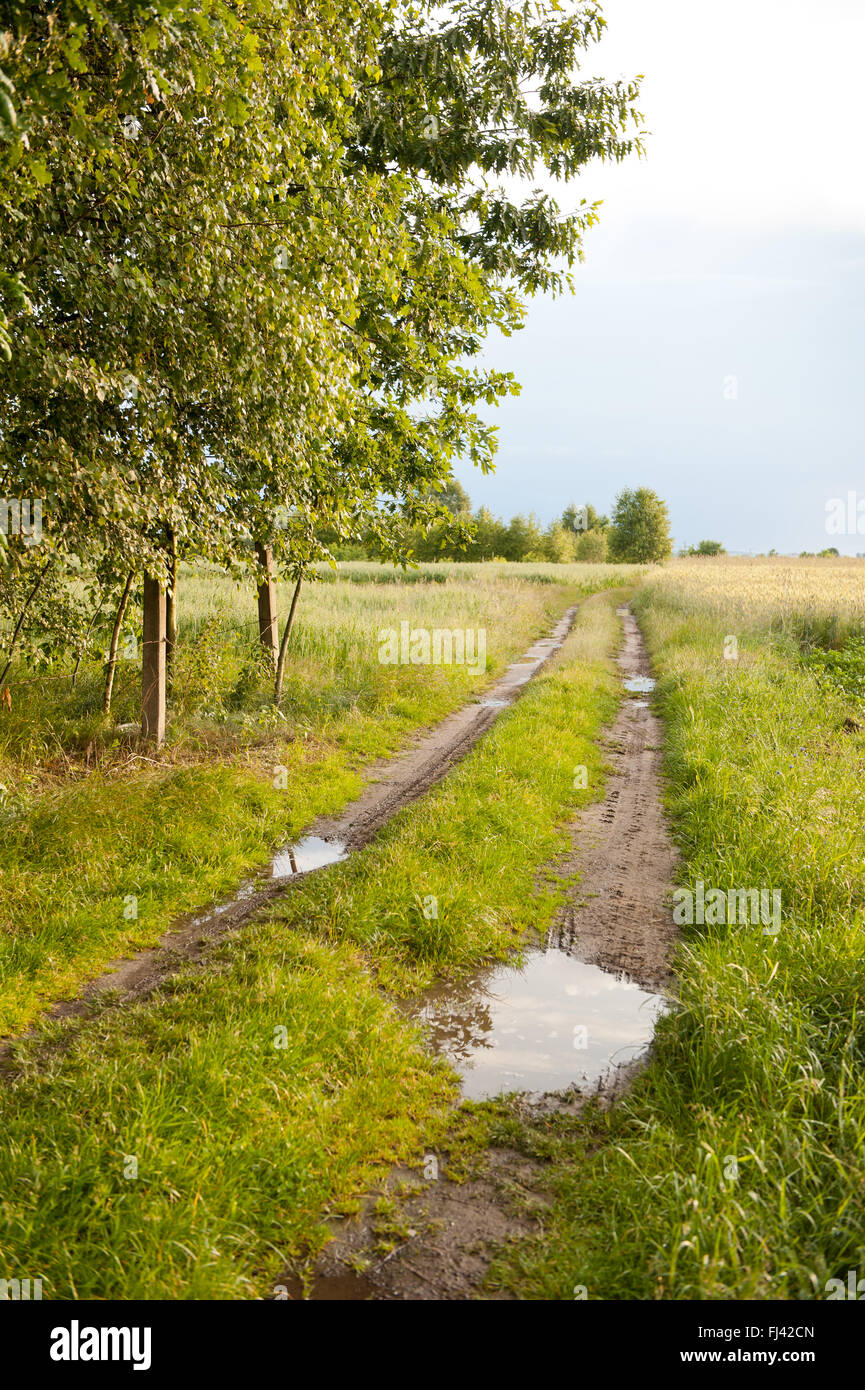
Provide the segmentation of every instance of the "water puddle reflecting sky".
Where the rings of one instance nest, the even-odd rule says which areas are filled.
[[[643,676],[636,676],[624,680],[623,684],[626,691],[637,693],[647,693],[655,689],[656,682],[654,678]]]
[[[647,992],[626,978],[578,961],[558,948],[530,953],[522,970],[503,965],[434,988],[422,996],[412,1013],[425,1028],[432,1050],[447,1057],[461,1075],[463,1095],[470,1099],[484,1099],[509,1091],[562,1090],[572,1085],[591,1090],[620,1064],[636,1060],[650,1044],[656,1021],[665,1006],[664,997]]]
[[[311,835],[278,852],[271,862],[270,878],[281,879],[324,867],[331,864],[341,862],[348,857],[348,851],[344,843],[338,840],[326,840],[318,836]]]

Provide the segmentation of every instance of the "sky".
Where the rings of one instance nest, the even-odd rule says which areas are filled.
[[[532,300],[522,333],[490,340],[484,362],[515,374],[523,389],[487,417],[500,428],[496,473],[486,479],[468,463],[455,470],[475,503],[505,517],[531,510],[546,524],[571,500],[609,511],[621,487],[653,487],[668,503],[676,548],[707,538],[721,540],[731,553],[816,551],[834,544],[842,554],[865,553],[865,420],[863,416],[865,244],[865,138],[861,78],[865,47],[865,0],[724,0],[606,0],[607,34],[584,58],[583,74],[611,78],[642,73],[647,156],[618,166],[592,163],[578,180],[555,189],[562,208],[602,198],[599,223],[584,236],[585,263],[575,269],[576,295]]]

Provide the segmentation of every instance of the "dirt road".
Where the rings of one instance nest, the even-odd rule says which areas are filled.
[[[673,938],[672,916],[666,902],[676,858],[661,805],[661,757],[662,727],[647,698],[639,696],[623,700],[618,716],[602,741],[610,766],[603,800],[591,804],[572,826],[573,853],[561,867],[581,873],[580,892],[561,914],[554,933],[554,943],[589,963],[612,972],[623,970],[642,987],[663,991],[670,983],[669,959]],[[646,648],[633,614],[627,608],[619,610],[624,626],[624,643],[617,661],[624,682],[651,675]]]
[[[667,898],[676,863],[661,804],[661,726],[646,697],[628,695],[602,741],[610,766],[603,799],[590,805],[570,826],[573,852],[553,866],[558,873],[580,873],[580,880],[550,933],[548,944],[611,972],[624,971],[643,988],[665,991],[671,983],[670,956],[675,934]],[[537,1229],[530,1213],[544,1208],[542,1166],[511,1150],[491,1149],[475,1179],[457,1184],[447,1181],[447,1155],[436,1156],[437,1176],[432,1182],[424,1173],[397,1170],[383,1190],[399,1200],[401,1226],[410,1233],[400,1247],[381,1256],[375,1194],[370,1194],[358,1219],[332,1225],[334,1236],[319,1259],[305,1293],[300,1280],[285,1275],[288,1297],[333,1300],[357,1299],[450,1301],[492,1296],[480,1291],[495,1246]],[[628,608],[620,608],[625,637],[617,664],[623,683],[647,684],[651,669],[639,626]],[[583,1102],[574,1094],[546,1098],[545,1105],[575,1112]],[[609,1105],[634,1068],[619,1073],[600,1100]]]

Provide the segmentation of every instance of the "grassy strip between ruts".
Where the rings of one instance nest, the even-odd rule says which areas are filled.
[[[423,1051],[418,1033],[383,996],[380,985],[408,994],[438,972],[455,971],[514,946],[529,928],[544,929],[564,888],[552,878],[532,891],[543,870],[567,844],[564,823],[602,784],[602,762],[595,738],[616,707],[616,685],[607,657],[618,639],[613,594],[587,599],[563,651],[442,786],[399,815],[364,853],[296,885],[276,909],[215,950],[210,968],[183,970],[153,998],[81,1021],[43,1025],[40,1037],[17,1045],[22,1077],[0,1089],[2,1226],[0,1237],[5,1277],[42,1277],[45,1298],[203,1298],[267,1296],[287,1258],[320,1244],[326,1212],[345,1209],[395,1161],[414,1161],[445,1136],[455,1086],[448,1069]],[[591,792],[574,792],[574,766],[587,766]],[[428,922],[420,906],[426,895],[439,897],[439,918]]]
[[[541,1232],[501,1260],[491,1277],[526,1298],[820,1299],[845,1295],[827,1281],[865,1275],[865,929],[865,800],[862,738],[844,730],[845,702],[819,687],[791,642],[754,627],[740,644],[738,662],[724,661],[725,623],[649,586],[635,600],[660,677],[658,698],[666,726],[670,811],[683,855],[682,884],[781,890],[783,923],[776,936],[750,925],[685,926],[677,961],[681,1006],[659,1026],[653,1063],[631,1092],[607,1114],[592,1108],[577,1120],[551,1119],[527,1128],[504,1107],[491,1122],[491,1137],[523,1143],[553,1161],[548,1173],[555,1199]]]
[[[299,654],[293,659],[311,685],[320,684],[341,707],[336,716],[306,711],[311,721],[288,743],[277,734],[270,743],[221,756],[218,748],[178,767],[174,749],[157,765],[141,760],[85,774],[42,791],[26,807],[0,814],[0,1037],[22,1031],[46,1001],[74,993],[116,955],[154,944],[174,917],[226,895],[251,870],[267,861],[274,847],[295,837],[316,815],[337,813],[361,788],[360,766],[397,750],[416,729],[438,721],[487,682],[462,666],[382,666],[377,663],[374,627],[359,637],[350,615],[343,615],[346,650],[330,672]],[[573,601],[584,584],[602,585],[603,574],[562,585],[511,587],[508,611],[499,612],[503,600],[492,590],[491,675],[513,659]],[[460,589],[447,586],[406,610],[418,621],[465,623],[468,598]],[[393,616],[370,591],[366,599],[374,622]],[[273,779],[277,764],[287,769],[286,790],[275,789]],[[330,635],[328,649],[338,646],[339,628]],[[365,666],[358,660],[358,642],[366,656]]]

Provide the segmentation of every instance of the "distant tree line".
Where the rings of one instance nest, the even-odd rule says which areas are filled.
[[[560,516],[544,528],[534,514],[516,515],[507,523],[484,506],[473,511],[470,497],[460,483],[453,479],[431,499],[446,512],[447,519],[431,527],[404,527],[401,539],[402,552],[418,563],[439,560],[580,563],[651,563],[666,560],[672,552],[667,507],[650,489],[625,489],[617,496],[612,519],[599,513],[593,505],[569,503]],[[354,543],[340,544],[335,534],[327,533],[320,538],[338,559],[386,559],[374,536],[358,537]]]
[[[726,550],[721,542],[716,540],[702,540],[695,546],[690,546],[682,548],[679,553],[680,557],[686,558],[698,556],[717,556],[726,554]]]
[[[591,505],[570,504],[558,518],[545,527],[534,514],[519,514],[507,521],[495,516],[486,506],[473,511],[470,497],[460,483],[453,479],[431,499],[446,515],[434,526],[403,526],[400,545],[404,554],[417,562],[441,560],[466,561],[494,561],[567,563],[576,561],[602,563],[607,557],[607,531],[611,522]],[[340,544],[334,535],[327,533],[320,538],[339,559],[387,559],[373,535],[358,537],[354,543]]]

